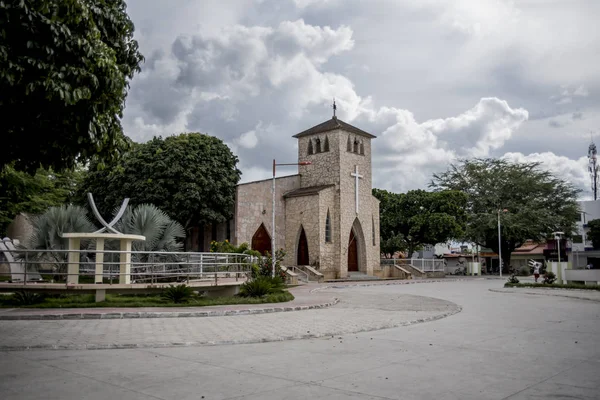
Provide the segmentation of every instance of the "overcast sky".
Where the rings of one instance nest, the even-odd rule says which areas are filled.
[[[296,140],[290,136],[332,117],[331,100],[335,96],[340,119],[374,134],[373,167],[374,186],[398,192],[427,187],[433,172],[443,172],[455,159],[469,157],[508,157],[514,160],[536,160],[585,191],[581,197],[590,197],[586,154],[592,132],[600,146],[600,31],[597,27],[600,5],[599,0],[410,0],[128,0],[128,11],[136,27],[136,37],[146,61],[132,83],[123,120],[124,132],[136,141],[146,141],[156,135],[166,136],[194,130],[222,138],[239,157],[243,182],[270,177],[272,158],[282,162],[295,162],[297,155]]]

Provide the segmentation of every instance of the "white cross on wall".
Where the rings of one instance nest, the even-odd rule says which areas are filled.
[[[360,180],[364,177],[358,173],[358,167],[359,166],[355,165],[355,172],[351,173],[351,176],[355,177],[355,200],[356,214],[360,213],[359,212],[359,178]]]

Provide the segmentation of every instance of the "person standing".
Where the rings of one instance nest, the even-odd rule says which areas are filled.
[[[534,271],[533,271],[536,284],[538,281],[538,279],[540,275],[540,263],[537,263],[537,261],[534,265]]]

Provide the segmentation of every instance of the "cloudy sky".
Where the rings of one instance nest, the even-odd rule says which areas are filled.
[[[128,0],[128,11],[136,27],[136,36],[146,60],[139,75],[133,79],[123,122],[126,134],[137,141],[189,131],[205,132],[223,139],[239,157],[244,182],[269,177],[273,157],[282,162],[295,162],[298,152],[292,135],[332,117],[331,100],[335,96],[340,118],[378,136],[374,141],[373,162],[374,187],[397,191],[426,188],[432,173],[444,171],[450,162],[467,157],[500,157],[543,162],[545,166],[585,191],[581,197],[590,197],[586,154],[592,132],[600,146],[600,31],[597,27],[600,1],[594,0],[264,0]]]

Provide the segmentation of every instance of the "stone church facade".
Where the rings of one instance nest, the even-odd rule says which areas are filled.
[[[286,249],[285,265],[311,265],[324,274],[326,279],[344,278],[354,271],[373,275],[373,267],[379,265],[380,254],[379,241],[379,201],[372,196],[371,153],[371,140],[376,137],[334,117],[329,120],[293,136],[298,140],[298,162],[309,161],[310,165],[299,166],[299,174],[276,179],[276,247]],[[271,179],[239,185],[237,189],[236,207],[234,221],[235,228],[234,243],[246,242],[261,250],[271,250],[272,212]]]
[[[276,178],[276,201],[275,242],[276,248],[282,248],[287,252],[283,264],[287,266],[309,265],[315,268],[328,279],[346,278],[351,272],[373,275],[373,268],[379,268],[380,252],[379,223],[379,202],[372,194],[371,153],[371,141],[374,136],[340,120],[335,117],[293,136],[298,140],[298,162],[308,161],[312,164],[299,166],[299,174]],[[204,231],[204,249],[208,239],[221,240],[227,238],[235,244],[248,243],[254,248],[262,252],[271,250],[272,220],[272,178],[238,185],[234,218],[229,224],[211,228],[212,232]]]

